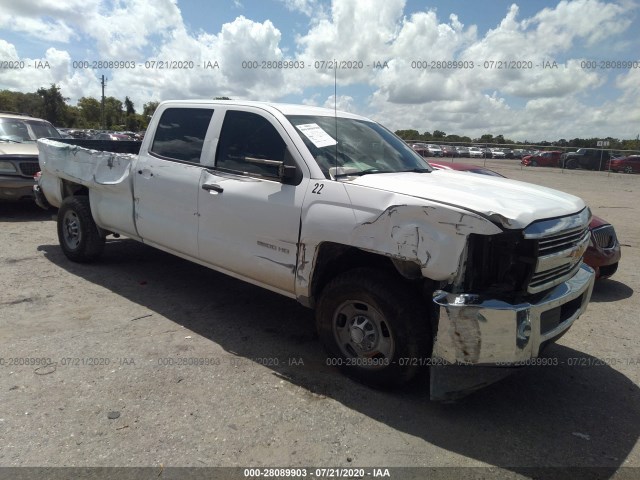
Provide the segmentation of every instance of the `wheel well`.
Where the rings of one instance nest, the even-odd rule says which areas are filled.
[[[67,180],[62,180],[62,197],[63,199],[69,196],[89,195],[89,191],[87,187]]]
[[[374,268],[394,270],[391,262],[389,258],[384,256],[372,253],[353,247],[331,242],[324,242],[318,247],[318,251],[316,256],[313,275],[311,281],[311,298],[314,303],[321,291],[327,283],[338,275],[349,270],[360,267],[372,267]]]
[[[372,268],[387,271],[390,276],[398,281],[420,289],[426,279],[420,275],[416,276],[411,268],[402,268],[401,262],[390,257],[366,251],[355,247],[329,242],[324,242],[319,246],[315,261],[310,290],[311,303],[314,304],[326,284],[338,275],[350,270],[361,267]],[[419,269],[416,265],[410,262],[403,262],[413,266]]]

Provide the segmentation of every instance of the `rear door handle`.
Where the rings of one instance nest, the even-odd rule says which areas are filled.
[[[223,188],[216,184],[203,184],[202,187],[202,189],[209,191],[214,191],[218,193],[222,193],[223,192]]]

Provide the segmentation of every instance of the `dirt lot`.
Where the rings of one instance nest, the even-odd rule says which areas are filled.
[[[640,473],[640,320],[638,316],[640,280],[640,176],[539,168],[521,169],[517,161],[488,161],[488,165],[510,177],[560,189],[586,198],[594,213],[613,223],[623,246],[622,263],[614,278],[597,284],[587,313],[545,355],[560,359],[560,366],[528,368],[453,405],[430,403],[426,387],[400,392],[379,392],[351,382],[329,366],[315,336],[312,313],[294,302],[129,240],[111,239],[100,262],[90,265],[72,264],[59,249],[52,214],[29,204],[0,205],[0,331],[2,364],[0,368],[0,466],[153,466],[492,467],[473,478],[517,478],[534,476],[531,467],[603,467],[583,474],[590,478],[629,478]],[[461,478],[473,470],[454,470]]]

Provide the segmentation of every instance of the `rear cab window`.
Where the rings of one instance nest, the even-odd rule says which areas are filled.
[[[155,156],[165,159],[193,163],[200,163],[205,138],[214,110],[205,108],[168,108],[163,112],[158,124],[153,141],[149,152]]]

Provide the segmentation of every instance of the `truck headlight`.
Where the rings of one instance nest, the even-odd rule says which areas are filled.
[[[7,161],[0,161],[0,173],[17,173],[17,169],[15,167],[11,162]]]

